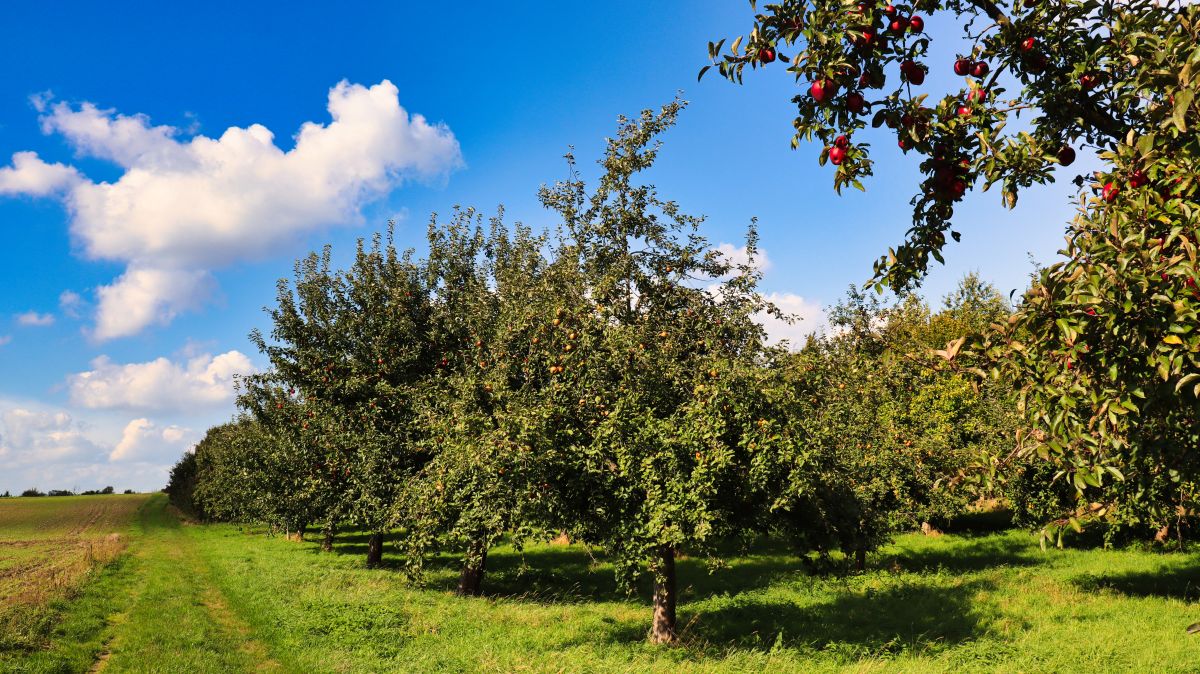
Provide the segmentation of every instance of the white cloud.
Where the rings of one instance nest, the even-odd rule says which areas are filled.
[[[764,296],[786,316],[791,316],[797,319],[792,324],[764,312],[758,316],[759,322],[764,325],[770,342],[775,343],[787,340],[790,348],[797,349],[803,345],[805,338],[827,327],[825,312],[819,303],[813,302],[793,293],[769,293]]]
[[[48,314],[40,314],[35,311],[29,311],[17,315],[16,320],[19,325],[26,327],[45,327],[53,325],[55,321],[54,315]]]
[[[79,294],[69,290],[64,290],[59,297],[59,306],[65,315],[71,318],[78,318],[80,314],[80,310],[84,303],[83,299]]]
[[[65,411],[49,411],[24,407],[13,406],[0,408],[0,454],[7,471],[43,463],[95,459],[103,454],[103,449],[86,435],[84,426]]]
[[[714,249],[724,257],[726,262],[733,265],[744,265],[750,261],[749,254],[746,246],[735,246],[734,244],[723,242]],[[753,265],[761,272],[765,272],[771,269],[772,264],[765,250],[761,248],[757,250]]]
[[[99,307],[92,336],[99,340],[103,340],[134,335],[151,324],[167,325],[181,312],[198,309],[216,286],[209,273],[203,270],[171,270],[132,266],[111,284],[97,288]]]
[[[0,398],[0,490],[17,493],[26,488],[37,487],[44,491],[51,489],[96,489],[110,485],[118,489],[156,490],[165,485],[169,468],[183,452],[193,446],[198,437],[189,427],[171,423],[137,420],[132,424],[111,426],[111,414],[100,418],[102,429],[66,410],[47,406],[36,402]],[[197,419],[202,427],[213,421]]]
[[[168,323],[177,313],[196,309],[212,292],[210,270],[234,261],[273,253],[302,234],[327,226],[358,222],[363,205],[385,195],[407,179],[437,179],[462,165],[459,143],[447,127],[410,114],[400,105],[396,86],[386,80],[369,88],[343,81],[328,91],[329,124],[305,123],[296,135],[294,147],[285,151],[275,144],[275,135],[261,124],[229,128],[218,138],[199,136],[181,140],[178,128],[152,125],[145,115],[124,115],[86,103],[76,107],[42,97],[35,100],[44,133],[61,135],[80,155],[108,160],[126,170],[116,182],[90,182],[69,166],[45,164],[32,153],[15,154],[12,168],[0,168],[0,194],[48,195],[60,191],[71,216],[71,231],[88,257],[127,264],[126,272],[113,283],[99,289],[95,338],[107,339],[135,334],[151,325]]]
[[[178,457],[188,444],[185,440],[191,430],[174,425],[162,427],[145,418],[131,420],[126,426],[121,438],[109,456],[110,461],[127,461],[137,459]]]
[[[43,161],[33,152],[18,152],[13,154],[11,166],[0,167],[0,195],[25,195],[37,197],[44,197],[65,191],[83,182],[83,178],[75,168],[58,163],[50,164]]]
[[[92,370],[68,376],[68,384],[71,398],[74,403],[90,409],[128,409],[188,412],[199,408],[220,406],[231,401],[234,395],[234,375],[246,375],[255,371],[248,357],[236,350],[214,356],[204,354],[195,356],[180,364],[163,357],[144,363],[117,364],[104,355],[92,361]]]
[[[0,346],[6,345],[12,341],[11,335],[2,335],[0,338]]]

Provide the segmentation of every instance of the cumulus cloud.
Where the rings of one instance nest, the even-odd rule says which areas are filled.
[[[26,327],[45,327],[53,325],[55,320],[54,316],[50,314],[40,314],[34,310],[16,315],[16,320],[18,325]]]
[[[253,373],[254,367],[246,355],[234,350],[215,356],[201,354],[178,363],[162,357],[148,362],[117,364],[104,355],[91,362],[91,370],[68,376],[68,383],[71,399],[75,404],[92,409],[121,409],[189,412],[197,408],[214,407],[226,404],[233,399],[235,376]]]
[[[104,454],[103,449],[86,435],[85,427],[64,411],[49,411],[17,406],[0,408],[0,457],[8,470],[12,470],[41,463],[94,459]]]
[[[59,297],[59,306],[65,315],[71,318],[78,318],[84,302],[83,298],[76,292],[69,290],[64,290]]]
[[[102,429],[67,410],[47,406],[34,402],[0,398],[0,491],[18,492],[24,488],[37,487],[43,489],[97,489],[110,484],[119,490],[127,488],[146,490],[159,489],[165,484],[170,467],[182,453],[193,446],[198,437],[189,427],[137,418],[129,424]]]
[[[0,167],[0,195],[25,195],[37,197],[44,197],[63,192],[83,182],[83,178],[75,168],[60,163],[50,164],[40,159],[35,152],[26,152],[14,153],[10,166]]]
[[[442,177],[463,164],[458,142],[447,127],[406,111],[399,103],[398,89],[387,81],[368,87],[342,81],[329,91],[327,108],[332,121],[322,124],[308,121],[296,134],[293,148],[285,151],[276,144],[274,134],[264,126],[232,127],[216,138],[196,136],[184,140],[178,128],[153,125],[145,115],[125,115],[87,103],[77,106],[36,98],[43,132],[61,136],[82,156],[108,160],[125,170],[115,182],[91,182],[72,167],[44,162],[31,152],[14,155],[12,167],[0,168],[0,194],[60,195],[71,216],[71,232],[89,258],[125,263],[126,271],[113,283],[99,289],[95,337],[102,340],[136,334],[150,325],[168,323],[177,313],[193,310],[207,299],[213,287],[209,271],[230,261],[269,254],[307,231],[361,220],[361,208],[409,179],[429,180]]]
[[[790,316],[797,320],[791,323],[764,312],[758,316],[759,322],[763,324],[770,342],[777,343],[787,340],[789,347],[794,349],[801,347],[807,337],[826,328],[827,322],[824,310],[820,304],[793,293],[769,293],[764,296],[786,316]]]
[[[113,283],[96,289],[99,304],[93,336],[101,340],[134,335],[151,324],[166,325],[181,312],[200,308],[215,286],[210,274],[204,270],[142,268],[138,266],[132,266]]]
[[[162,427],[145,418],[139,418],[131,421],[126,425],[121,438],[109,456],[110,461],[126,461],[138,459],[177,457],[189,443],[190,430],[174,425]]]
[[[726,262],[735,266],[744,265],[750,261],[749,253],[746,246],[735,246],[734,244],[723,242],[714,249],[724,257]],[[765,250],[759,248],[754,259],[754,266],[761,272],[765,272],[771,269],[772,264]]]

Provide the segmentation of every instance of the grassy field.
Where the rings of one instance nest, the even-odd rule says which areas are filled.
[[[0,499],[0,652],[37,649],[45,645],[59,610],[66,601],[75,598],[83,585],[122,553],[128,541],[128,529],[135,513],[148,499],[142,495],[92,496]]]
[[[136,514],[129,553],[90,582],[62,614],[53,639],[43,648],[0,653],[0,671],[204,672],[267,671],[310,672],[663,672],[1196,671],[1200,658],[1200,637],[1185,634],[1186,626],[1200,619],[1200,557],[1131,550],[1040,550],[1035,537],[1019,531],[931,538],[908,534],[870,559],[871,571],[858,576],[808,576],[783,549],[734,559],[729,567],[709,575],[699,559],[681,561],[683,646],[659,649],[644,642],[649,618],[647,591],[630,598],[613,590],[611,569],[579,547],[547,545],[518,554],[504,548],[489,555],[488,597],[462,600],[449,594],[456,577],[448,563],[435,569],[424,588],[411,587],[395,569],[399,559],[385,555],[389,568],[373,571],[362,568],[365,540],[344,537],[333,554],[319,552],[316,542],[295,543],[226,526],[184,525],[157,495]],[[16,527],[5,527],[0,537],[13,538]]]

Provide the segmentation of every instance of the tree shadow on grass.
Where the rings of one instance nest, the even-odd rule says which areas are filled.
[[[602,556],[595,556],[582,546],[539,545],[520,552],[505,547],[489,553],[484,589],[485,596],[543,603],[573,603],[591,601],[649,601],[651,596],[651,578],[641,577],[631,595],[618,585],[612,565]],[[710,569],[705,558],[682,555],[677,561],[680,600],[686,603],[723,595],[732,595],[768,587],[783,582],[796,582],[812,575],[799,555],[779,541],[769,541],[755,546],[753,554],[740,554],[735,550],[723,551],[727,566]],[[917,573],[937,572],[968,573],[997,567],[1032,566],[1043,562],[1040,549],[1023,537],[995,536],[935,544],[928,548],[875,554],[868,559],[870,568]],[[451,553],[433,558],[427,567],[431,572],[428,581],[431,588],[452,591],[457,583],[459,558]]]
[[[1154,597],[1182,600],[1192,602],[1200,600],[1200,560],[1193,559],[1182,565],[1173,565],[1165,564],[1152,571],[1129,572],[1114,574],[1094,575],[1090,574],[1073,578],[1072,582],[1082,590],[1092,592],[1111,591],[1128,596],[1145,598]]]
[[[701,650],[725,651],[730,647],[749,650],[768,650],[776,647],[821,650],[839,650],[859,654],[914,652],[928,653],[985,636],[991,617],[976,600],[977,593],[994,589],[994,583],[978,580],[958,584],[908,582],[878,590],[844,590],[827,602],[804,606],[781,599],[742,600],[735,599],[715,609],[698,611],[690,617],[686,635],[705,644]]]
[[[978,594],[996,588],[991,580],[934,578],[920,574],[939,570],[960,574],[1001,566],[1027,566],[1040,563],[1039,548],[1023,536],[1000,536],[930,541],[929,546],[870,556],[869,565],[881,580],[863,584],[810,577],[797,555],[779,541],[755,545],[755,554],[741,555],[730,549],[729,566],[710,572],[703,558],[683,556],[676,562],[680,592],[680,629],[691,658],[720,657],[732,648],[765,652],[777,647],[805,650],[834,650],[852,657],[907,652],[930,653],[987,636],[994,614],[987,604],[975,601]],[[579,638],[585,643],[637,643],[646,639],[650,618],[650,578],[642,578],[631,597],[618,586],[611,563],[581,546],[537,545],[520,552],[504,546],[489,553],[484,589],[486,598],[544,604],[595,602],[626,602],[644,608],[644,619],[624,620],[605,616],[598,627]],[[428,565],[427,588],[452,592],[457,582],[459,557],[448,553],[434,557]],[[367,534],[339,535],[338,554],[365,555]],[[805,602],[789,600],[796,585],[824,583],[822,595],[803,594]],[[388,544],[385,549],[385,566],[398,566],[402,560]],[[901,575],[879,574],[879,569],[897,568]]]
[[[352,532],[340,533],[335,537],[332,553],[340,557],[358,557],[365,567],[368,542],[371,534],[364,532]],[[394,544],[395,534],[386,532],[383,536],[383,554],[379,569],[400,570],[403,566],[403,558],[398,552]],[[321,550],[321,536],[319,532],[315,534],[310,532],[305,540],[309,545],[308,550],[312,555],[331,554]]]
[[[487,576],[484,583],[486,596],[544,603],[571,603],[593,601],[651,600],[651,578],[640,577],[631,596],[619,585],[612,565],[579,546],[537,547],[520,554],[509,550],[489,555]],[[725,594],[733,594],[768,586],[784,577],[805,575],[797,556],[758,554],[732,558],[729,566],[710,571],[704,559],[684,555],[676,560],[681,599],[687,601]],[[445,579],[446,589],[450,589],[451,579]]]
[[[968,541],[948,541],[943,545],[921,549],[906,549],[899,552],[882,553],[879,557],[879,565],[904,571],[927,572],[942,570],[959,573],[979,571],[1002,566],[1032,566],[1043,562],[1042,552],[1036,544],[1023,537],[997,536],[972,538]]]
[[[993,582],[979,580],[952,585],[912,582],[877,590],[843,590],[824,602],[804,605],[783,598],[732,597],[712,602],[713,607],[680,605],[681,641],[694,658],[705,659],[727,655],[731,650],[766,652],[780,648],[807,651],[837,651],[851,658],[906,653],[933,654],[953,646],[986,637],[995,616],[987,606],[976,601],[978,593],[996,589]],[[619,621],[605,618],[606,627],[579,640],[588,643],[635,643],[646,640],[651,612],[646,606],[645,620]]]
[[[984,536],[1004,532],[1014,527],[1013,519],[1014,513],[1007,509],[1000,508],[991,510],[963,513],[947,521],[933,522],[942,532],[959,536]]]

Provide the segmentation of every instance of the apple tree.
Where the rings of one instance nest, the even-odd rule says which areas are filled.
[[[1067,176],[1079,187],[1079,214],[1068,227],[1063,259],[1041,270],[1011,317],[967,350],[987,356],[976,371],[1016,382],[1030,432],[1021,436],[1015,458],[1038,455],[1054,464],[1053,476],[1074,486],[1079,506],[1062,520],[1077,528],[1082,520],[1119,516],[1115,504],[1091,500],[1114,481],[1129,481],[1128,493],[1165,517],[1188,504],[1179,502],[1198,473],[1200,334],[1197,328],[1197,129],[1200,113],[1196,99],[1200,8],[1193,3],[1151,0],[916,0],[913,4],[827,0],[793,0],[762,5],[750,32],[725,49],[724,42],[709,45],[713,68],[735,82],[751,71],[787,68],[799,85],[794,144],[811,140],[821,144],[820,161],[832,164],[834,188],[860,187],[873,170],[868,139],[889,137],[922,160],[907,240],[875,262],[875,284],[901,290],[920,282],[932,259],[941,260],[947,239],[961,236],[953,226],[956,204],[970,189],[998,187],[1005,206],[1015,207],[1022,188]],[[926,18],[962,30],[963,53],[948,63],[931,63]],[[930,67],[961,75],[963,85],[938,94],[923,87]],[[1083,147],[1097,154],[1101,169],[1088,177],[1065,172]],[[1164,502],[1151,495],[1177,494]]]
[[[288,387],[286,394],[295,398],[302,414],[281,422],[305,432],[304,441],[313,453],[305,459],[334,476],[328,486],[340,493],[329,513],[344,516],[346,523],[369,531],[367,565],[379,565],[382,555],[383,534],[392,522],[392,510],[417,472],[429,459],[420,442],[421,430],[416,413],[423,381],[438,368],[430,338],[430,292],[412,252],[398,253],[389,230],[386,238],[377,234],[369,245],[360,240],[353,263],[344,271],[331,271],[329,248],[321,255],[312,254],[297,264],[294,290],[286,281],[280,281],[277,307],[269,311],[273,324],[270,341],[256,331],[251,336],[272,367],[265,383],[268,392]],[[272,406],[255,403],[256,415],[273,414]],[[284,401],[276,401],[276,409],[288,409]]]
[[[418,414],[423,431],[422,444],[431,458],[396,511],[398,525],[406,529],[404,540],[410,570],[417,571],[426,555],[444,545],[463,552],[464,560],[458,591],[462,595],[481,594],[488,550],[506,534],[517,547],[530,538],[549,538],[557,518],[550,483],[558,484],[558,462],[552,431],[557,405],[554,393],[545,390],[552,374],[531,356],[539,349],[540,327],[564,296],[551,285],[548,259],[542,254],[547,239],[520,225],[511,228],[503,224],[501,211],[486,227],[475,210],[457,210],[447,223],[431,222],[428,233],[429,254],[422,264],[431,293],[431,342],[436,345],[437,371],[424,382]]]
[[[920,298],[910,294],[890,305],[855,288],[829,312],[831,330],[810,338],[784,369],[790,391],[788,420],[805,445],[787,448],[798,455],[781,463],[795,468],[784,483],[779,512],[781,524],[801,549],[825,553],[838,547],[854,557],[857,568],[864,567],[866,553],[885,541],[892,532],[958,516],[981,494],[970,485],[953,490],[939,488],[974,464],[987,463],[998,452],[994,443],[1011,440],[1016,420],[1011,411],[1011,391],[1002,385],[976,386],[971,378],[936,366],[932,351],[947,331],[955,335],[960,323],[1006,314],[1002,302],[985,302],[983,311],[960,298],[967,293],[974,304],[977,279],[967,278],[945,310],[934,314]],[[987,299],[999,299],[992,290]]]
[[[541,202],[563,218],[554,258],[562,265],[564,296],[555,313],[545,317],[533,361],[552,376],[546,394],[566,399],[556,443],[570,453],[576,476],[557,486],[560,501],[575,505],[568,535],[606,548],[627,580],[645,567],[654,578],[652,640],[665,643],[676,639],[677,584],[675,567],[678,551],[714,556],[717,542],[766,528],[776,446],[783,441],[774,424],[769,376],[772,360],[782,352],[764,346],[764,332],[754,315],[772,309],[756,291],[758,273],[750,262],[737,267],[717,253],[699,233],[700,218],[690,216],[634,178],[653,163],[660,147],[654,139],[673,125],[684,104],[678,100],[656,112],[645,110],[638,119],[620,119],[617,136],[608,140],[599,181],[591,191],[571,164],[571,178],[542,189]],[[753,228],[745,244],[752,261],[757,249]]]

